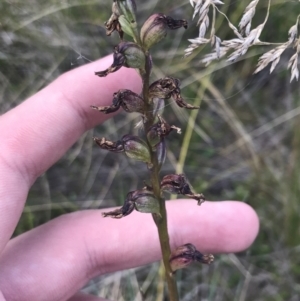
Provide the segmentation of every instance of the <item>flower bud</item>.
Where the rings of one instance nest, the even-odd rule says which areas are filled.
[[[181,95],[181,91],[179,87],[180,83],[179,79],[174,78],[170,77],[166,77],[162,79],[160,79],[152,83],[149,88],[149,94],[150,98],[157,98],[168,99],[172,97],[175,101],[178,106],[183,108],[190,109],[199,109],[199,107],[191,105],[185,102]]]
[[[142,97],[141,97],[137,94],[129,90],[124,89],[114,94],[114,99],[116,102],[120,102],[122,107],[125,111],[129,113],[133,112],[144,113],[144,101]]]
[[[156,145],[162,140],[162,137],[160,137],[157,131],[156,125],[153,125],[149,130],[147,134],[147,139],[153,150],[155,150]]]
[[[133,196],[135,207],[136,210],[143,213],[154,213],[160,215],[160,209],[159,202],[155,197],[153,193],[147,190],[138,190],[136,191],[135,191]]]
[[[166,77],[153,82],[149,87],[149,94],[151,98],[155,97],[165,99],[169,99],[175,91],[180,92],[180,83],[179,79],[171,77]]]
[[[113,57],[113,64],[107,69],[103,71],[94,72],[96,73],[94,74],[100,77],[104,77],[108,75],[110,73],[112,73],[118,70],[123,66],[129,68],[137,68],[144,69],[145,65],[145,56],[143,52],[140,47],[136,44],[132,42],[121,42],[115,47]]]
[[[100,107],[96,106],[92,106],[90,107],[94,109],[104,113],[104,114],[108,114],[117,111],[121,105],[123,109],[127,112],[132,113],[130,112],[135,112],[144,113],[144,102],[142,98],[137,94],[131,91],[132,90],[122,89],[115,93],[114,92],[112,104],[111,106],[106,106]]]
[[[105,138],[104,137],[100,139],[95,137],[93,139],[100,148],[114,152],[124,152],[124,147],[122,142],[120,141],[114,142],[110,141]]]
[[[148,166],[151,166],[151,156],[147,145],[142,139],[137,136],[130,135],[126,135],[122,137],[122,139],[115,142],[110,141],[105,138],[104,137],[100,139],[95,137],[93,138],[94,140],[100,148],[114,152],[125,152],[126,155],[130,158],[140,161],[142,161],[148,164]]]
[[[124,54],[125,58],[125,65],[123,66],[130,68],[144,68],[145,66],[145,55],[141,48],[136,44],[132,42],[121,42],[118,46],[118,50],[119,52]]]
[[[123,136],[122,141],[124,148],[125,153],[128,157],[136,160],[145,162],[149,164],[151,163],[151,156],[147,145],[142,139],[137,136],[128,135],[124,135],[126,136]]]
[[[180,174],[181,175],[174,174],[171,174],[164,176],[161,182],[161,188],[165,191],[172,193],[181,194],[192,193],[188,184],[185,179],[184,175]]]
[[[204,255],[199,252],[195,247],[195,246],[189,243],[179,247],[173,251],[172,252],[169,260],[171,267],[172,271],[175,272],[176,270],[184,268],[191,264],[192,262],[196,261],[205,264],[210,264],[213,262],[214,258],[213,254]]]
[[[121,26],[118,19],[120,15],[119,9],[117,3],[114,1],[112,5],[112,14],[109,20],[105,22],[106,31],[106,35],[109,36],[110,36],[112,32],[116,30],[119,34],[121,41],[123,38],[123,32]]]
[[[117,31],[121,40],[123,40],[123,31],[120,23],[117,17],[116,20],[114,15],[112,15],[110,19],[104,23],[106,30],[106,35],[109,36],[113,33],[111,32]],[[124,31],[126,32],[125,29]]]
[[[187,196],[194,199],[198,201],[198,205],[201,205],[205,200],[205,198],[203,194],[196,194],[191,191],[190,187],[186,181],[185,176],[182,174],[176,175],[178,174],[170,174],[172,175],[167,175],[162,179],[161,184],[161,189],[164,191],[171,193],[179,194]]]
[[[154,196],[153,192],[149,190],[145,189],[140,190],[132,191],[127,194],[124,204],[122,207],[112,211],[102,213],[103,217],[121,218],[128,215],[135,209],[140,212],[145,213],[154,213],[160,215],[160,209],[158,200]]]
[[[144,47],[148,49],[152,46],[160,41],[165,37],[167,33],[167,29],[177,29],[181,27],[187,28],[187,21],[185,20],[175,20],[172,18],[160,13],[161,14],[156,14],[152,15],[148,18],[144,24],[141,29],[141,33],[140,37]]]
[[[121,208],[108,212],[106,212],[102,213],[102,216],[105,217],[110,217],[118,219],[128,215],[134,210],[134,203],[132,200],[132,198],[133,192],[129,192],[126,197],[124,204]]]
[[[159,121],[150,128],[147,134],[147,137],[148,141],[154,150],[155,150],[156,145],[161,141],[163,137],[167,136],[172,130],[176,130],[178,132],[176,133],[181,133],[181,129],[172,125],[171,127],[162,117],[158,115],[158,117]]]

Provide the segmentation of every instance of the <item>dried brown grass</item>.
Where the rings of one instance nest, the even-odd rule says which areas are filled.
[[[214,50],[202,58],[201,62],[206,66],[215,60],[227,56],[227,61],[233,62],[246,54],[250,47],[257,46],[268,45],[276,47],[260,56],[254,74],[259,72],[271,64],[270,73],[272,73],[280,60],[282,53],[289,48],[295,49],[295,53],[290,58],[287,68],[291,70],[291,81],[294,79],[298,80],[299,76],[298,63],[298,57],[300,50],[300,40],[298,32],[299,19],[300,15],[298,15],[296,22],[288,31],[288,41],[280,43],[273,43],[259,40],[263,30],[268,30],[266,26],[269,16],[271,0],[268,1],[267,11],[264,21],[252,29],[252,21],[255,15],[257,6],[260,0],[252,0],[245,9],[238,24],[238,28],[231,23],[227,15],[220,11],[217,5],[225,4],[218,0],[189,0],[194,9],[193,19],[199,14],[199,19],[197,23],[199,27],[199,37],[192,39],[188,39],[191,43],[185,51],[185,57],[191,55],[193,51],[203,45],[210,43]],[[227,21],[228,25],[236,37],[228,40],[222,40],[216,34],[215,21],[216,13],[223,16]],[[210,34],[207,34],[210,24],[209,13],[212,9],[213,20]]]

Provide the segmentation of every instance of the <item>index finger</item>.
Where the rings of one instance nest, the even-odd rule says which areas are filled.
[[[42,294],[45,301],[66,299],[76,292],[88,281],[98,275],[148,264],[161,258],[161,252],[157,229],[150,214],[141,213],[134,211],[127,217],[117,220],[109,218],[102,218],[100,210],[86,210],[64,215],[19,236],[10,241],[0,260],[0,287],[5,297],[9,300],[19,300],[17,296],[22,296],[23,300],[40,300]],[[235,252],[243,250],[251,244],[257,235],[259,225],[257,216],[253,209],[244,203],[231,201],[219,202],[204,202],[201,206],[197,206],[195,201],[189,200],[178,200],[166,203],[168,215],[168,230],[170,237],[170,244],[172,249],[187,243],[193,243],[199,251],[205,253]],[[13,272],[17,269],[18,273]]]
[[[67,150],[86,130],[106,120],[109,116],[102,114],[91,109],[89,105],[106,105],[111,103],[113,93],[120,89],[125,88],[138,92],[141,87],[141,80],[134,69],[122,68],[117,72],[112,74],[106,78],[99,78],[94,75],[95,71],[107,68],[112,63],[112,57],[110,56],[101,60],[76,69],[61,76],[48,86],[15,108],[0,117],[0,139],[1,143],[0,164],[0,253],[11,236],[22,212],[29,188],[38,176],[46,170],[62,156]]]
[[[76,69],[61,76],[48,86],[14,109],[0,117],[0,128],[8,130],[1,131],[0,138],[2,145],[1,155],[24,175],[30,184],[62,156],[66,151],[85,131],[106,120],[108,116],[92,110],[89,106],[94,104],[103,105],[111,104],[112,94],[118,90],[124,88],[139,92],[141,88],[141,80],[134,69],[123,68],[105,78],[100,78],[94,75],[95,70],[105,69],[112,61],[113,57],[109,56],[101,60]]]

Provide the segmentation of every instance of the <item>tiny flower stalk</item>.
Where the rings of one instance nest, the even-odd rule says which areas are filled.
[[[157,227],[168,289],[168,296],[170,301],[179,301],[179,297],[174,274],[177,269],[184,267],[195,261],[209,264],[213,259],[212,255],[203,255],[190,243],[171,251],[168,234],[166,205],[163,196],[164,192],[180,194],[197,200],[199,205],[205,201],[203,194],[197,194],[192,191],[184,175],[169,174],[161,177],[160,172],[166,157],[166,149],[167,141],[174,131],[180,133],[181,129],[174,125],[169,125],[161,116],[166,101],[174,101],[181,109],[200,109],[188,103],[182,98],[179,79],[167,76],[150,83],[151,70],[153,65],[150,51],[152,46],[158,43],[164,38],[169,30],[187,28],[187,21],[174,19],[161,13],[150,16],[141,27],[139,33],[136,18],[137,7],[134,0],[113,0],[112,15],[106,23],[107,36],[115,31],[119,34],[121,41],[114,49],[112,65],[106,70],[95,72],[96,76],[103,77],[119,70],[121,67],[134,68],[139,72],[143,82],[141,94],[125,89],[113,93],[111,106],[100,106],[92,105],[91,108],[103,114],[108,114],[116,112],[121,108],[127,113],[140,113],[143,125],[143,139],[137,136],[127,135],[116,141],[111,141],[104,138],[94,138],[95,143],[102,149],[117,153],[123,153],[132,159],[147,163],[150,174],[150,182],[142,189],[128,192],[122,207],[109,212],[102,213],[104,217],[111,217],[117,219],[125,217],[135,211],[151,214]],[[135,41],[125,41],[127,36]]]
[[[167,152],[166,149],[166,142],[164,138],[162,138],[160,142],[157,144],[156,149],[157,158],[158,166],[158,170],[160,170],[165,161]]]

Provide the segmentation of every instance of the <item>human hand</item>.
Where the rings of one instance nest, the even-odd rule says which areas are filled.
[[[102,80],[93,75],[95,70],[103,70],[112,62],[111,56],[97,62],[89,64],[64,74],[51,84],[15,108],[0,117],[0,139],[1,143],[0,164],[0,252],[0,300],[17,301],[95,300],[105,300],[77,293],[84,284],[95,276],[142,265],[159,260],[161,256],[156,227],[150,215],[134,212],[128,217],[120,220],[104,219],[101,215],[101,210],[88,210],[64,215],[10,240],[24,207],[28,191],[35,180],[60,158],[77,139],[87,130],[106,120],[108,116],[90,109],[91,104],[106,105],[111,104],[112,94],[123,87],[138,92],[141,87],[140,79],[134,70],[124,68]],[[247,248],[254,240],[258,231],[258,218],[252,208],[243,203],[231,201],[215,202],[205,202],[199,209],[192,200],[181,200],[167,203],[169,230],[172,248],[189,242],[194,244],[201,252],[209,253],[237,252]]]

